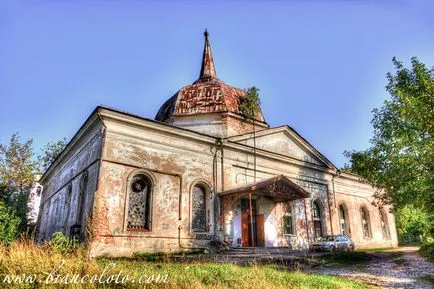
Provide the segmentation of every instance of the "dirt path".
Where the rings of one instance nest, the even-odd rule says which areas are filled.
[[[434,288],[434,264],[427,261],[418,254],[418,247],[402,247],[397,249],[380,252],[371,252],[373,259],[367,263],[349,266],[335,265],[328,265],[320,266],[310,270],[311,273],[344,276],[348,278],[360,280],[372,285],[378,286],[382,288],[405,288],[430,289]]]

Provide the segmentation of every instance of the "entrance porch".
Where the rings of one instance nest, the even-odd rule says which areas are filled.
[[[307,233],[305,215],[306,217],[306,206],[303,199],[311,197],[309,193],[283,175],[280,175],[275,177],[239,187],[219,193],[223,221],[224,241],[234,247],[286,247],[295,240],[305,238],[302,233]]]

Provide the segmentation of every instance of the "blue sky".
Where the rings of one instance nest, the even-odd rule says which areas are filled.
[[[161,104],[181,87],[194,81],[199,74],[203,42],[203,30],[208,27],[218,78],[242,89],[254,85],[260,89],[263,111],[268,122],[273,126],[289,124],[339,167],[345,163],[344,150],[367,148],[372,134],[371,111],[389,97],[385,91],[386,73],[393,70],[392,57],[396,56],[407,64],[413,55],[429,66],[434,65],[434,1],[343,1],[312,0],[302,1],[154,1],[36,1],[2,0],[0,4],[0,143],[6,143],[13,132],[19,132],[23,139],[34,138],[36,153],[46,142],[71,137],[99,103],[153,119]]]

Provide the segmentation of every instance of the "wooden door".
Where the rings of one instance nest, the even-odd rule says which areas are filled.
[[[256,230],[257,236],[257,246],[263,247],[264,245],[265,247],[265,243],[264,224],[264,215],[262,214],[256,216],[256,220],[257,232]]]
[[[253,243],[255,247],[258,243],[257,238],[257,234],[256,213],[256,201],[251,199],[252,205],[252,221],[250,215],[250,206],[249,199],[241,199],[241,223],[242,229],[241,231],[242,235],[242,247],[251,247]],[[251,222],[253,222],[253,241],[252,238],[252,226]]]
[[[249,229],[248,231],[249,225],[249,216],[248,212],[244,212],[244,210],[241,215],[242,237],[242,247],[248,247],[249,245]]]

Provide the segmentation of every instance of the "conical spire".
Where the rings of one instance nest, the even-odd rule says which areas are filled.
[[[207,30],[205,30],[204,34],[205,38],[205,42],[201,70],[199,79],[213,79],[217,78],[217,76],[213,59],[211,49],[208,38],[209,34]]]

